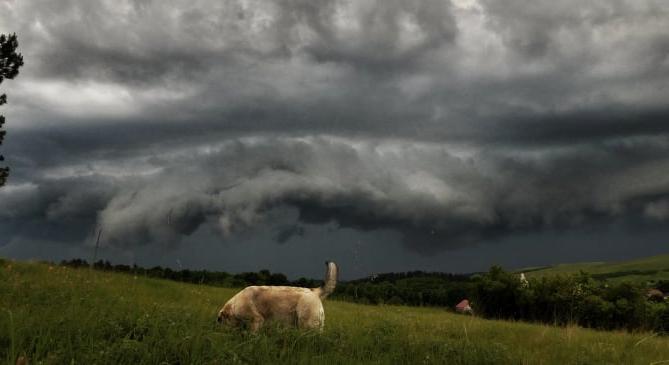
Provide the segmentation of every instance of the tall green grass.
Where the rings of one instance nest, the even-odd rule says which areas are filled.
[[[54,266],[0,261],[0,361],[13,365],[18,356],[26,356],[34,364],[267,364],[290,363],[463,364],[647,364],[669,360],[669,340],[648,333],[600,332],[571,327],[565,328],[487,320],[453,314],[440,309],[391,306],[367,306],[326,300],[326,328],[323,334],[269,326],[256,335],[220,326],[215,323],[216,312],[235,290],[185,284],[133,276]]]

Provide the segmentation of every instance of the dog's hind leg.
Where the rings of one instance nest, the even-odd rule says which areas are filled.
[[[324,325],[324,312],[322,304],[318,299],[305,298],[297,305],[297,317],[298,327],[304,329],[322,329]]]

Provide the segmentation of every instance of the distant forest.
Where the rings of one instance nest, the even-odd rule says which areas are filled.
[[[452,309],[461,299],[469,299],[476,315],[488,318],[520,320],[562,325],[573,324],[600,329],[650,330],[665,334],[669,333],[669,304],[662,294],[669,292],[669,281],[660,281],[651,288],[627,282],[612,284],[583,272],[578,274],[549,276],[521,281],[518,274],[508,272],[494,265],[488,272],[469,275],[416,271],[401,273],[387,273],[356,280],[339,282],[332,298],[364,304],[377,304],[447,307]],[[100,260],[91,265],[93,269],[199,284],[226,287],[244,287],[250,285],[287,285],[303,287],[317,287],[323,283],[319,280],[300,278],[291,282],[284,274],[264,270],[234,274],[201,270],[175,270],[158,266],[148,269],[133,265],[113,265],[109,262]],[[67,261],[61,261],[61,265],[76,268],[86,268],[90,266],[85,260],[74,259]]]

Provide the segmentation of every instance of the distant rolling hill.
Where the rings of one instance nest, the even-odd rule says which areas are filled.
[[[591,274],[594,278],[615,281],[651,282],[661,280],[669,280],[669,254],[661,255],[626,261],[612,262],[588,262],[568,264],[561,264],[547,267],[533,268],[527,268],[516,271],[520,272],[524,272],[528,278],[548,275],[577,273],[583,271]]]

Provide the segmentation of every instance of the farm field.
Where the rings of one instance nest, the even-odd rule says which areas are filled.
[[[604,332],[571,327],[567,328],[489,320],[453,314],[442,309],[394,306],[368,306],[336,301],[326,301],[326,328],[323,334],[311,333],[270,326],[256,335],[221,327],[215,323],[216,311],[236,290],[175,282],[36,263],[0,261],[0,361],[13,365],[19,356],[27,357],[31,364],[271,364],[279,363],[474,364],[644,364],[669,362],[669,339],[648,333]]]
[[[542,268],[517,270],[520,272],[525,271],[527,277],[539,277],[547,275],[560,274],[568,274],[577,273],[582,270],[589,273],[596,277],[617,282],[624,281],[643,282],[663,280],[669,280],[669,254],[667,255],[660,255],[626,261],[614,262],[590,262],[567,264],[563,264]]]

